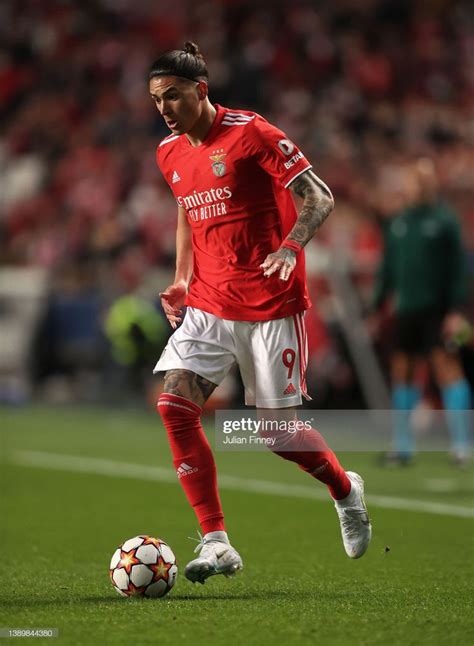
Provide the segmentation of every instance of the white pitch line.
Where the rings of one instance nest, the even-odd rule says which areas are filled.
[[[20,466],[89,474],[177,484],[178,480],[174,472],[169,469],[138,464],[120,462],[97,458],[32,451],[17,451],[10,454],[9,461]],[[281,483],[254,479],[250,479],[222,474],[219,477],[219,487],[227,489],[272,495],[328,501],[327,493],[314,487]],[[474,508],[422,500],[376,495],[366,495],[367,500],[373,507],[422,512],[455,517],[474,518]]]
[[[435,478],[430,478],[423,481],[423,486],[425,490],[435,493],[447,493],[453,492],[457,490],[458,486],[455,480],[451,479]]]

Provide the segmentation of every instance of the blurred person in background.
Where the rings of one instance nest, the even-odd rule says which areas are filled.
[[[164,348],[167,336],[165,326],[165,321],[153,303],[139,294],[131,291],[118,297],[111,305],[106,315],[104,323],[104,330],[111,347],[112,358],[115,364],[113,372],[118,374],[126,384],[120,383],[121,389],[116,388],[123,399],[123,392],[141,393],[148,388],[148,375],[151,367],[149,357],[155,353],[158,348]]]
[[[469,413],[472,395],[458,354],[449,341],[464,319],[460,312],[467,298],[467,271],[459,224],[455,213],[439,196],[437,175],[433,161],[428,158],[421,158],[408,165],[406,178],[407,184],[407,205],[390,219],[385,232],[385,249],[377,277],[374,298],[375,307],[378,311],[389,297],[393,297],[395,313],[394,347],[390,363],[394,417],[393,452],[384,455],[385,464],[409,464],[416,448],[410,423],[411,413],[422,396],[415,377],[420,360],[428,360],[441,395],[450,434],[452,455],[456,463],[463,464],[468,460],[470,453]]]

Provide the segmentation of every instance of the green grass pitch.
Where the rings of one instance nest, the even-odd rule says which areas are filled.
[[[363,474],[375,534],[368,554],[358,562],[349,560],[342,549],[337,518],[329,499],[313,499],[298,494],[297,485],[323,492],[323,487],[290,464],[269,453],[215,453],[219,471],[227,485],[221,491],[229,534],[244,560],[245,570],[233,579],[213,577],[203,586],[186,581],[182,572],[195,544],[186,537],[194,535],[197,523],[172,472],[170,456],[163,427],[154,412],[97,409],[36,407],[1,411],[0,533],[2,561],[0,580],[0,628],[59,628],[59,644],[185,644],[201,645],[242,644],[401,645],[468,645],[474,643],[472,612],[473,516],[470,510],[474,489],[472,472],[455,470],[442,453],[421,455],[415,466],[401,470],[382,470],[375,465],[374,456],[354,453],[340,456],[344,465]],[[125,539],[144,532],[165,539],[175,551],[181,569],[175,589],[164,600],[123,599],[113,590],[108,577],[108,564],[115,547]],[[287,485],[288,495],[252,490],[252,480]],[[83,471],[47,462],[57,454],[82,458]],[[440,504],[443,512],[455,505],[456,514],[423,512],[423,502]],[[416,509],[404,511],[389,505],[391,500],[418,501]],[[147,479],[151,466],[169,470],[169,479]],[[133,472],[120,470],[123,463],[140,466]],[[388,496],[387,504],[380,498],[370,507],[371,496]],[[107,476],[104,472],[110,463],[115,467]],[[247,491],[237,483],[250,482]]]

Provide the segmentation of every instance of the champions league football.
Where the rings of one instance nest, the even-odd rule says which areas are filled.
[[[122,596],[127,597],[138,596],[152,598],[162,597],[169,593],[176,581],[178,570],[175,556],[168,544],[161,540],[147,535],[140,535],[127,540],[118,547],[113,554],[109,569],[111,582],[116,591]]]

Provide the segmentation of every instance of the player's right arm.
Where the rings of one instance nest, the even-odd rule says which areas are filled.
[[[187,219],[187,215],[184,208],[178,206],[178,213],[176,239],[176,269],[174,282],[165,291],[160,293],[161,303],[166,316],[173,329],[176,329],[177,324],[181,322],[182,310],[184,304],[188,286],[192,276],[193,270],[193,257],[191,228]]]

